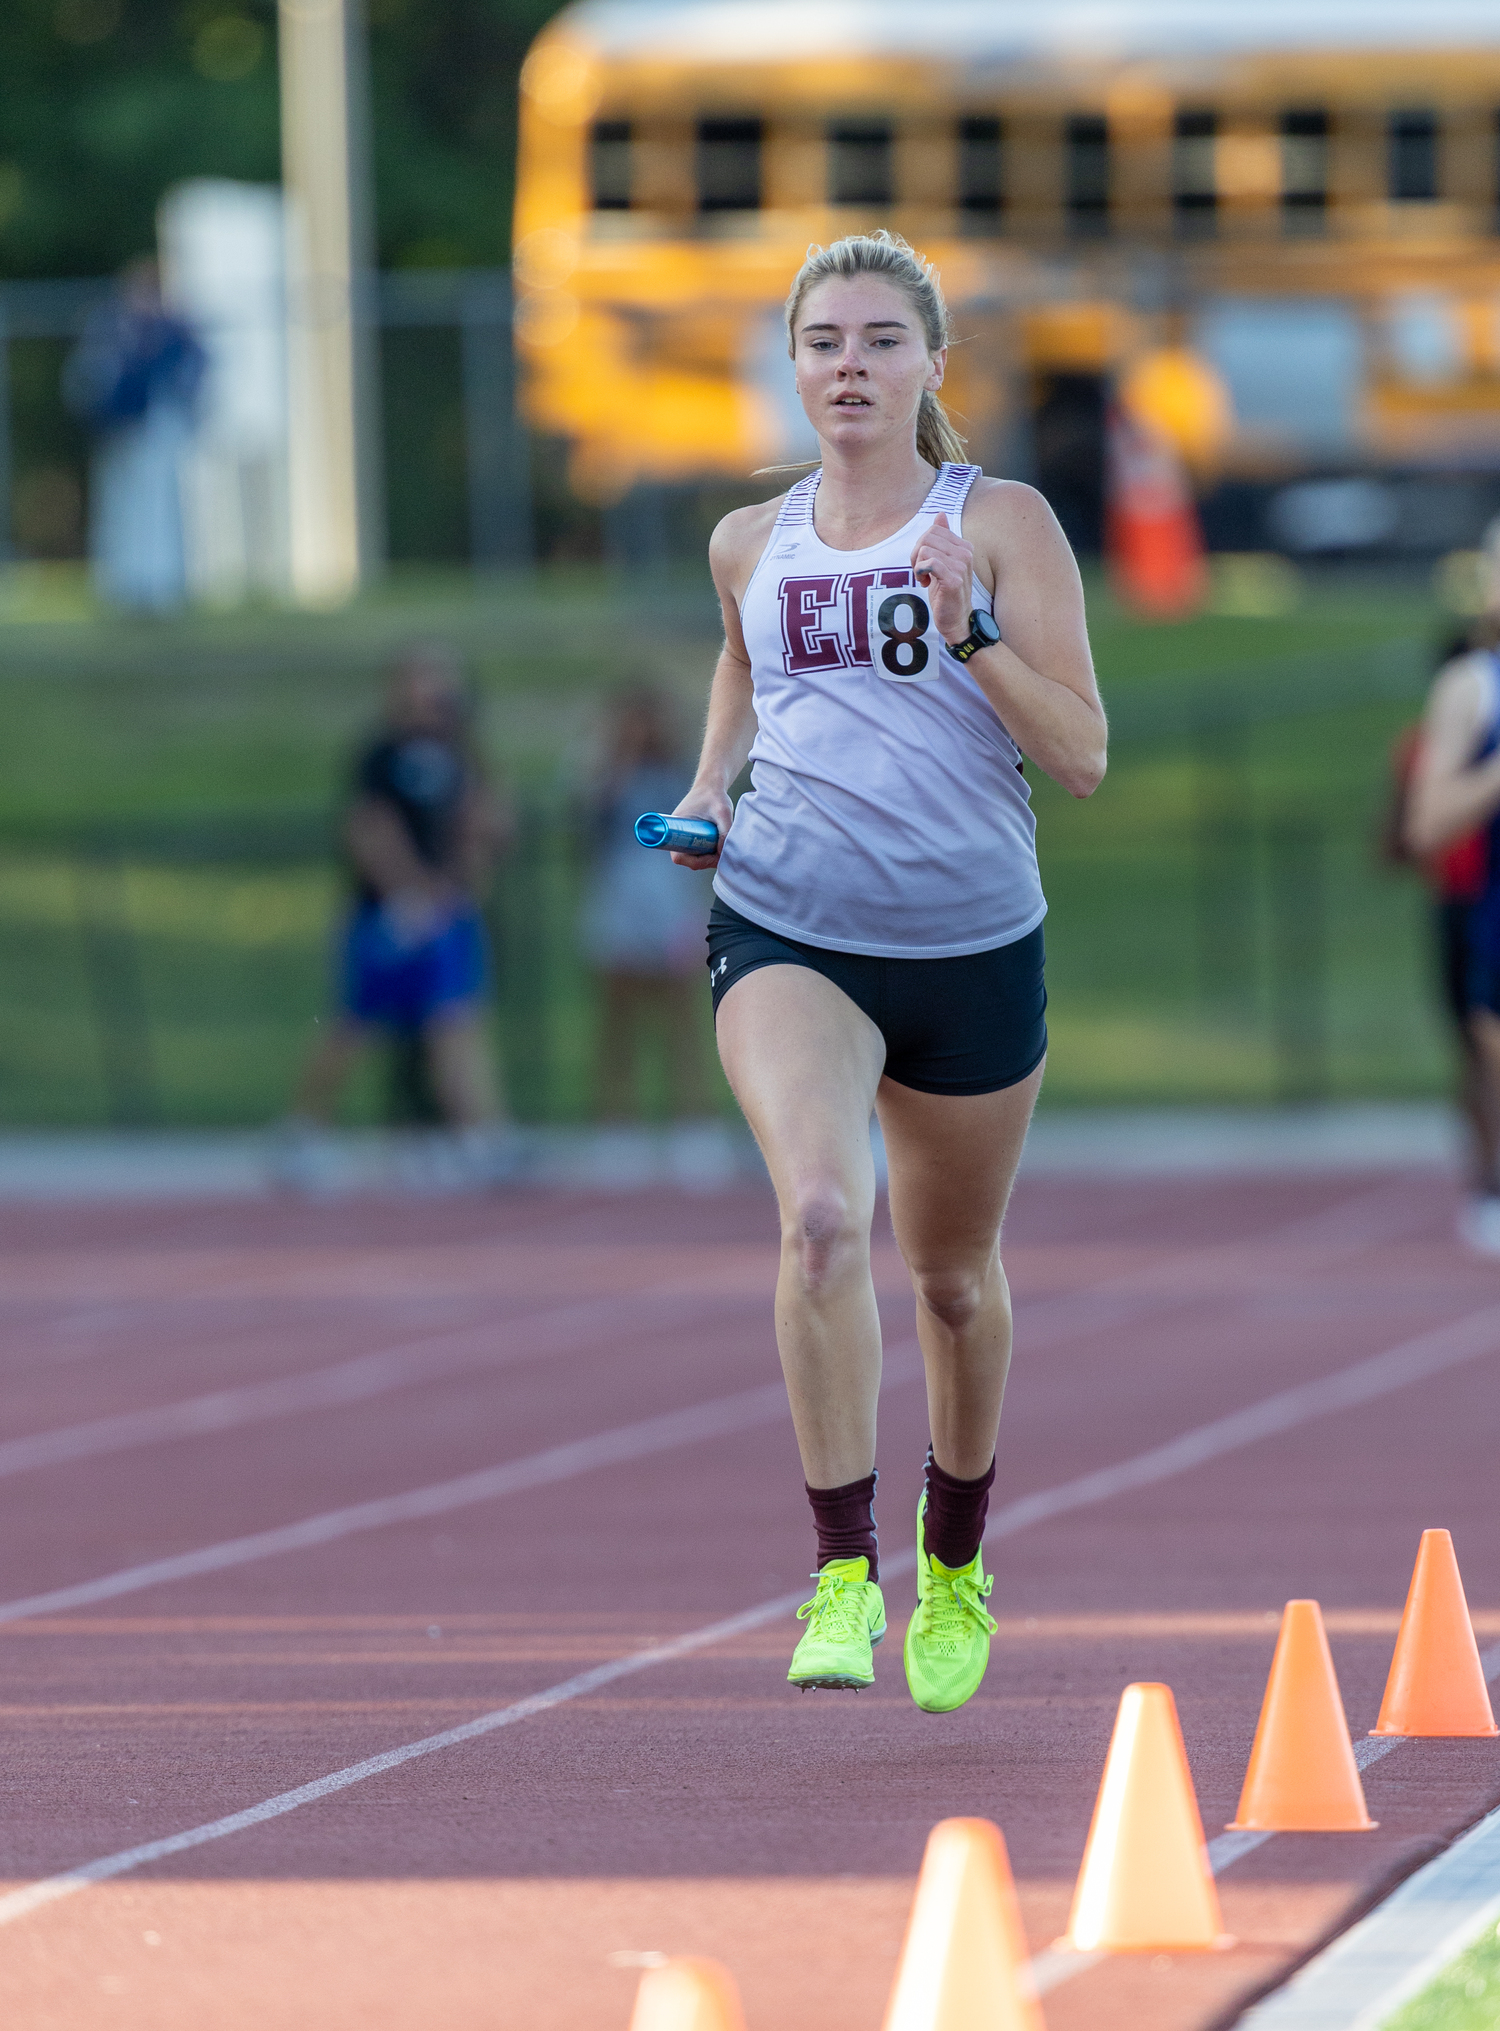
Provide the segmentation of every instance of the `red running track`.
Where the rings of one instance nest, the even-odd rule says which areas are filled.
[[[1001,1631],[983,1692],[957,1716],[923,1716],[906,1697],[898,1649],[912,1594],[907,1549],[925,1434],[904,1276],[888,1238],[876,1253],[890,1357],[880,1459],[892,1629],[870,1694],[796,1696],[783,1683],[795,1627],[784,1607],[694,1648],[694,1632],[801,1591],[811,1546],[769,1328],[776,1237],[769,1199],[528,1195],[468,1203],[40,1208],[11,1213],[0,1249],[5,1427],[0,1436],[0,2009],[25,2031],[278,2031],[624,2030],[643,1952],[713,1953],[734,1969],[753,2031],[877,2031],[927,1830],[945,1814],[988,1814],[1006,1830],[1034,1950],[1061,1931],[1120,1687],[1142,1677],[1174,1685],[1210,1836],[1233,1814],[1282,1601],[1310,1593],[1323,1600],[1353,1730],[1371,1726],[1420,1529],[1453,1529],[1483,1641],[1500,1636],[1500,1536],[1493,1529],[1500,1273],[1457,1250],[1448,1195],[1424,1175],[1340,1179],[1026,1183],[1007,1230],[1019,1341],[1002,1442],[997,1509],[1116,1465],[1291,1390],[1260,1435],[1225,1427],[1196,1465],[1171,1455],[1123,1490],[1109,1478],[992,1546]],[[1374,1835],[1275,1837],[1220,1876],[1230,1953],[1101,1960],[1047,1994],[1052,2030],[1220,2025],[1500,1795],[1496,1744],[1407,1743],[1366,1773]],[[26,1887],[220,1819],[487,1715],[485,1730],[45,1902]],[[1407,1350],[1336,1406],[1303,1388],[1393,1348]],[[655,1646],[672,1653],[633,1670],[591,1672]]]

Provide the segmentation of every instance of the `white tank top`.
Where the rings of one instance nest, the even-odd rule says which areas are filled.
[[[751,751],[754,788],[740,799],[716,874],[715,893],[752,922],[795,940],[842,952],[906,958],[959,956],[1014,942],[1036,927],[1046,913],[1034,845],[1035,824],[1018,749],[975,680],[939,638],[909,565],[917,537],[940,511],[960,534],[962,505],[980,468],[944,463],[920,512],[889,539],[861,551],[832,550],[816,534],[813,512],[820,470],[790,489],[742,601],[741,622],[751,662],[758,729]],[[992,610],[992,598],[975,578],[974,603]]]

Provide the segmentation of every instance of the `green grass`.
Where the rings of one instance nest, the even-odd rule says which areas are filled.
[[[1425,1990],[1384,2021],[1383,2031],[1494,2031],[1500,2024],[1500,1939],[1495,1928],[1488,1928],[1482,1938],[1452,1962]]]
[[[173,623],[125,622],[94,613],[76,573],[34,570],[0,583],[0,673],[9,737],[0,752],[0,1123],[86,1123],[136,1111],[171,1122],[231,1123],[274,1117],[326,994],[328,927],[339,894],[327,829],[354,743],[376,708],[382,664],[403,640],[439,635],[471,661],[482,701],[484,742],[535,828],[500,879],[495,912],[506,954],[499,1036],[521,1112],[579,1120],[590,1110],[595,1008],[571,931],[583,872],[567,812],[606,688],[647,675],[672,688],[692,729],[718,639],[705,573],[620,581],[581,569],[483,583],[439,574],[403,575],[345,613],[200,615]],[[1374,847],[1391,736],[1418,709],[1438,615],[1419,589],[1331,582],[1289,616],[1141,625],[1091,587],[1091,630],[1113,729],[1111,773],[1096,797],[1080,805],[1031,771],[1047,894],[1052,1046],[1046,1106],[1432,1094],[1446,1079],[1445,1040],[1429,1004],[1423,899],[1416,885],[1377,866]],[[356,1118],[380,1111],[379,1079],[368,1078],[350,1103]]]

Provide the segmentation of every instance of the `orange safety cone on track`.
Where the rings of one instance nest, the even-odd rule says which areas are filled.
[[[1184,618],[1202,606],[1209,587],[1202,534],[1188,479],[1175,449],[1164,436],[1118,407],[1107,418],[1105,550],[1117,596],[1149,618]]]
[[[1450,1533],[1439,1528],[1423,1531],[1374,1736],[1494,1737],[1497,1729]]]
[[[1045,2031],[1043,2016],[1030,1982],[1027,1951],[1004,1841],[995,1824],[976,1817],[941,1821],[929,1835],[897,1976],[884,2022],[884,2031]]]
[[[1123,1692],[1063,1945],[1079,1951],[1170,1951],[1213,1948],[1231,1943],[1222,1932],[1219,1903],[1205,1847],[1202,1826],[1172,1693],[1166,1685],[1134,1684]]]
[[[1369,1831],[1376,1823],[1369,1819],[1319,1604],[1309,1599],[1286,1603],[1236,1817],[1230,1831]]]
[[[744,2019],[734,1979],[722,1965],[709,1959],[675,1958],[647,1971],[642,1977],[628,2031],[745,2031]]]

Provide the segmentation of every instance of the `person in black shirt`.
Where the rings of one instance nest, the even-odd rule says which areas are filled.
[[[340,1014],[309,1056],[298,1085],[293,1119],[308,1125],[327,1123],[356,1058],[381,1034],[418,1034],[432,1091],[445,1121],[491,1144],[502,1117],[496,1069],[486,1034],[489,964],[478,898],[506,827],[472,750],[466,692],[454,660],[442,649],[426,647],[405,652],[393,671],[383,726],[357,759],[343,833],[355,898],[342,929]]]

